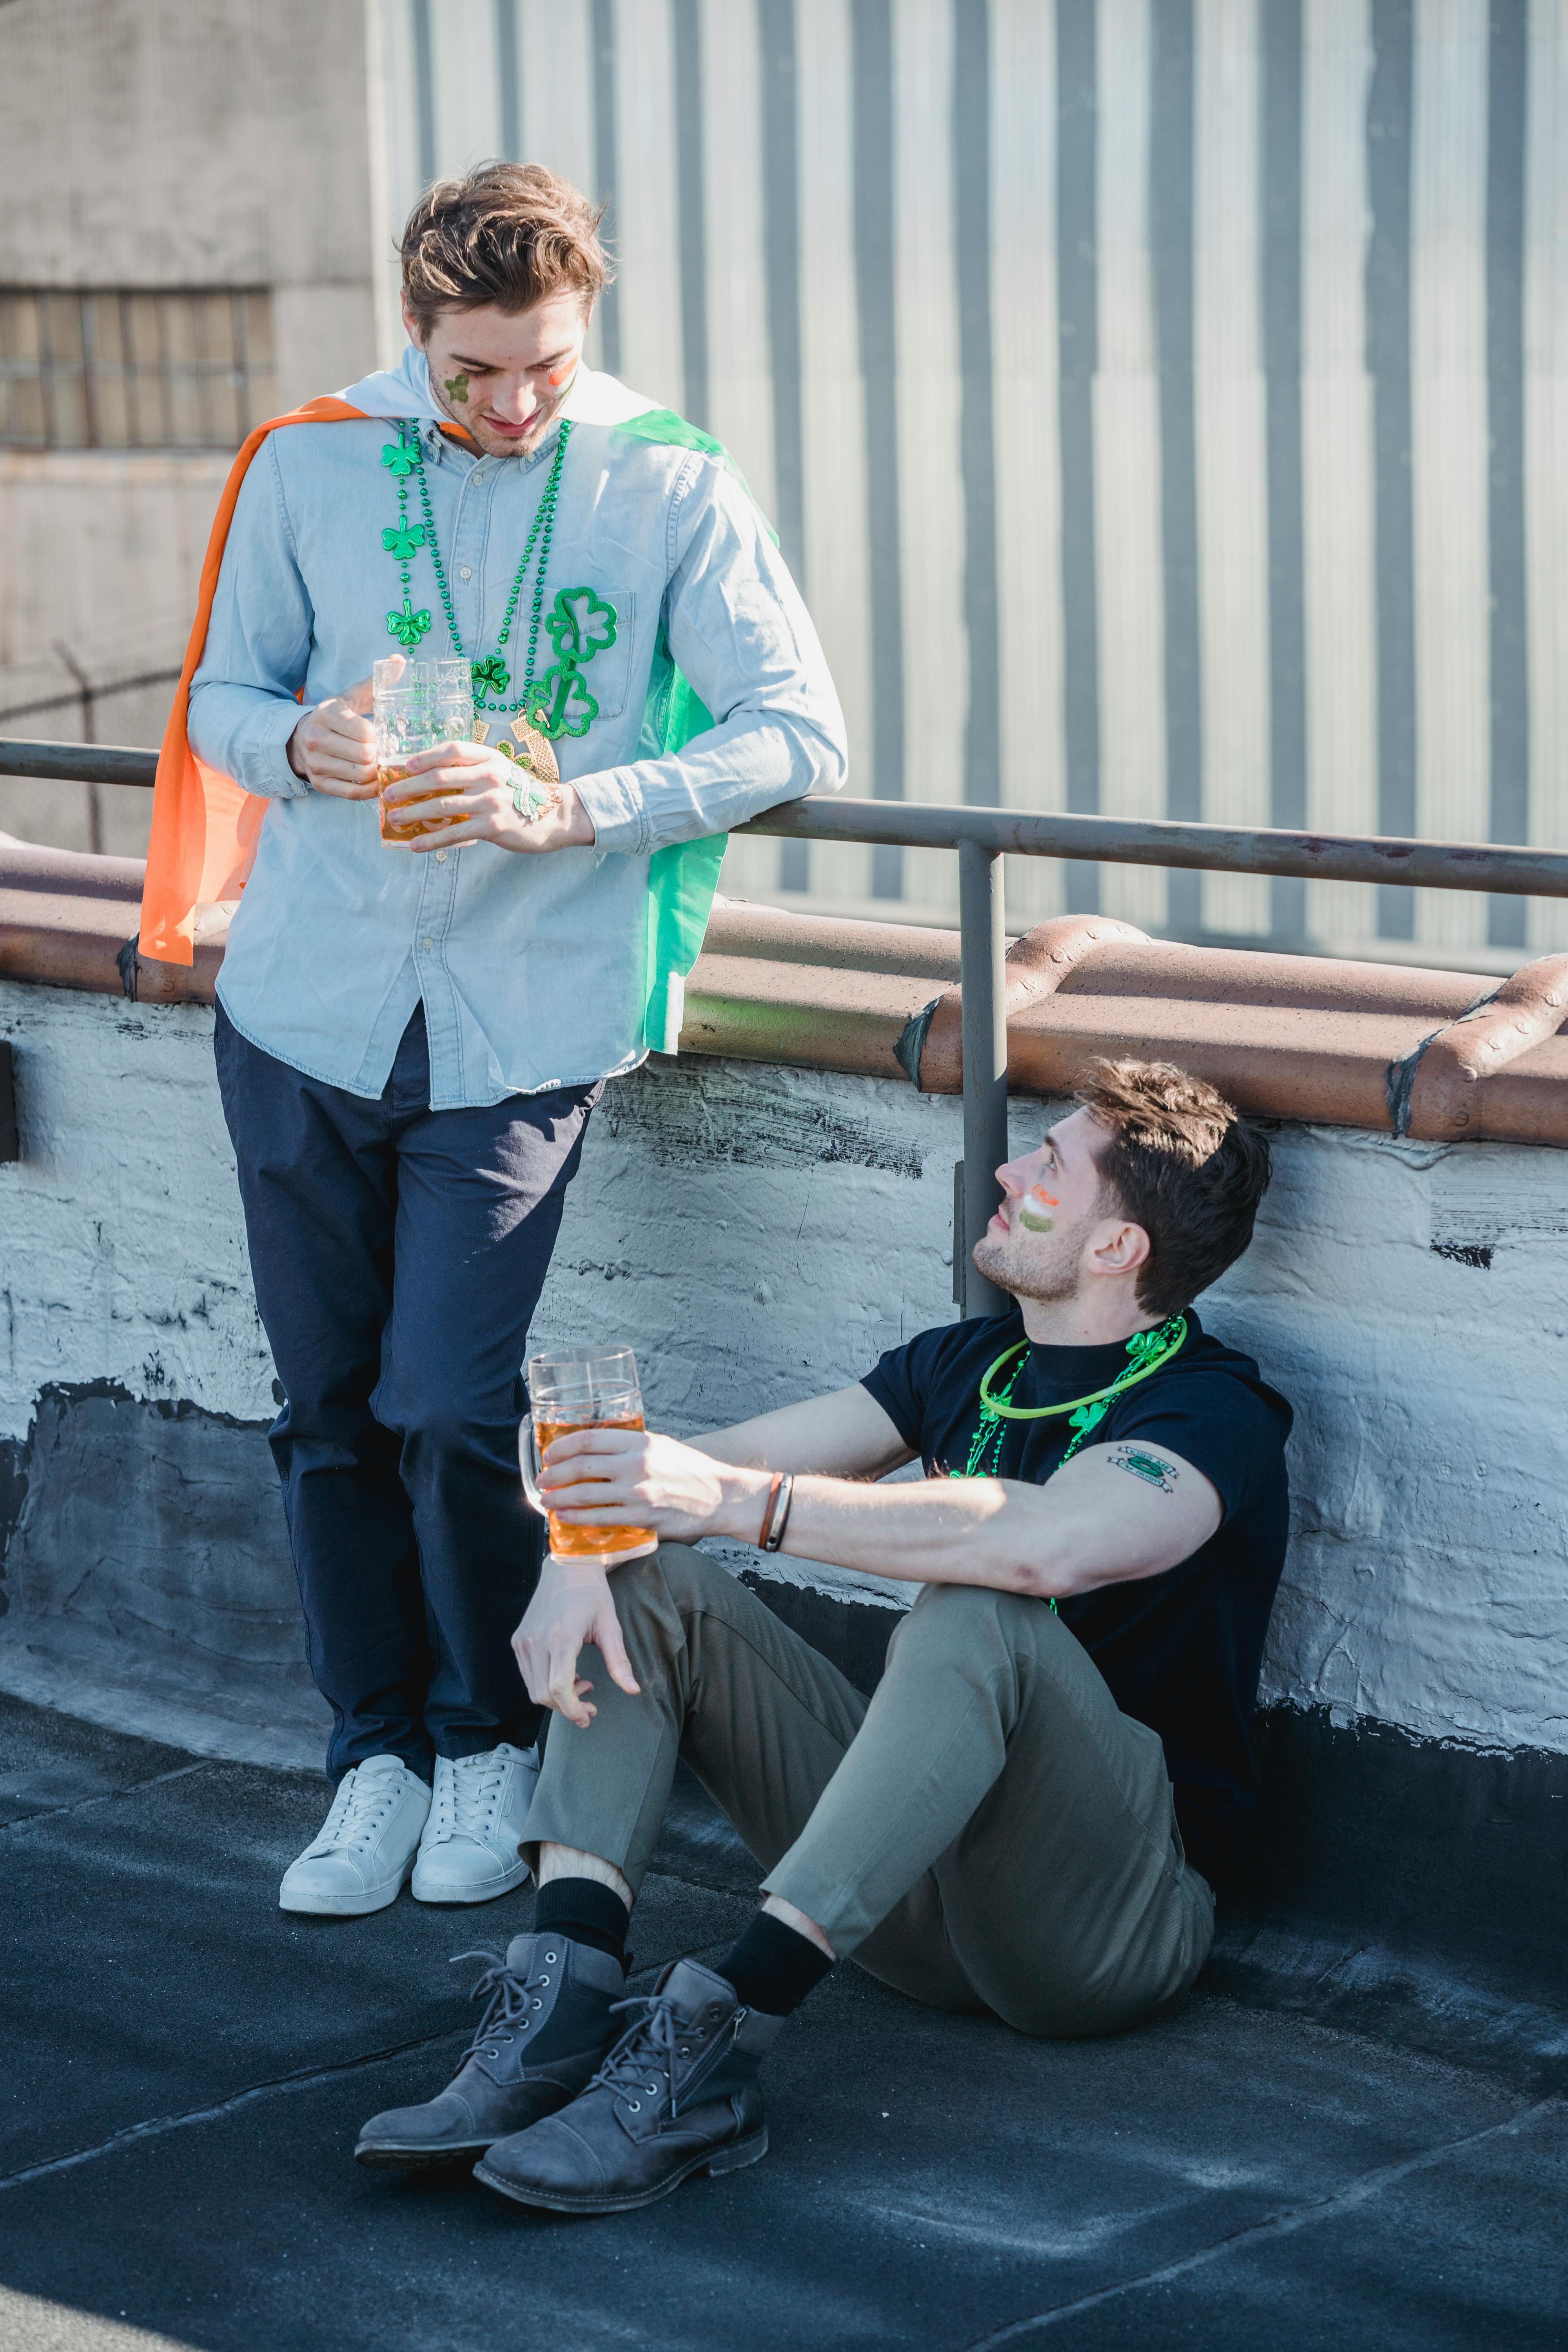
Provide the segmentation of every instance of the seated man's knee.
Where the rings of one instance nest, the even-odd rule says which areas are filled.
[[[657,1552],[636,1564],[641,1569],[658,1574],[678,1610],[686,1616],[714,1595],[727,1594],[732,1588],[732,1580],[717,1560],[690,1544],[662,1542]]]
[[[1011,1597],[984,1587],[937,1584],[924,1586],[893,1633],[889,1650],[889,1662],[931,1656],[940,1661],[952,1659],[973,1645],[995,1646],[1001,1629],[1003,1613],[998,1605]]]

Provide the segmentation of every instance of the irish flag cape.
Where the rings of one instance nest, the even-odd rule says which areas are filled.
[[[413,417],[458,432],[434,403],[423,353],[410,348],[397,369],[373,375],[335,396],[322,396],[252,431],[237,457],[217,509],[201,575],[197,609],[158,763],[139,945],[149,959],[192,964],[196,906],[238,898],[249,873],[268,803],[198,759],[187,740],[190,683],[201,660],[229,526],[245,474],[268,434],[291,425]],[[722,834],[659,849],[651,859],[642,1045],[673,1054],[680,1027],[684,982],[700,950],[726,844]],[[598,423],[647,440],[704,451],[742,479],[722,445],[679,416],[584,368],[567,398],[563,414],[576,421]],[[655,758],[678,751],[714,722],[673,662],[661,633],[659,678],[646,702],[637,757]]]

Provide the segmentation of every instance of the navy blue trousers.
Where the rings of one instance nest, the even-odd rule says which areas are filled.
[[[384,1095],[373,1102],[300,1072],[245,1040],[218,1006],[216,1072],[237,1160],[258,1303],[281,1383],[281,1411],[271,1429],[315,1681],[334,1713],[326,1766],[333,1780],[369,1756],[392,1752],[428,1780],[435,1753],[456,1759],[509,1741],[531,1745],[542,1718],[524,1690],[509,1643],[539,1574],[544,1529],[522,1502],[517,1453],[525,1345],[598,1087],[566,1088],[485,1107],[431,1111],[423,1009],[408,1024]]]

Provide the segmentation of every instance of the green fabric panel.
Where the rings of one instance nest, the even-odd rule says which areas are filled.
[[[727,835],[721,833],[689,843],[668,845],[651,856],[643,1045],[647,1050],[674,1050],[666,1035],[671,977],[688,975],[700,954],[721,867]],[[711,716],[672,660],[661,628],[644,721],[645,756],[674,755],[714,723]],[[669,409],[658,409],[619,424],[612,429],[664,446],[688,447],[719,458],[750,498],[749,488],[722,444]]]

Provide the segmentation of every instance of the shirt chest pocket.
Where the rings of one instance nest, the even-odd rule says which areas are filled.
[[[535,661],[536,674],[542,677],[553,668],[558,674],[553,698],[572,732],[582,731],[570,724],[574,718],[587,715],[584,693],[596,707],[593,715],[608,719],[621,715],[626,708],[633,669],[636,633],[636,593],[630,589],[581,585],[558,590],[546,608]]]

